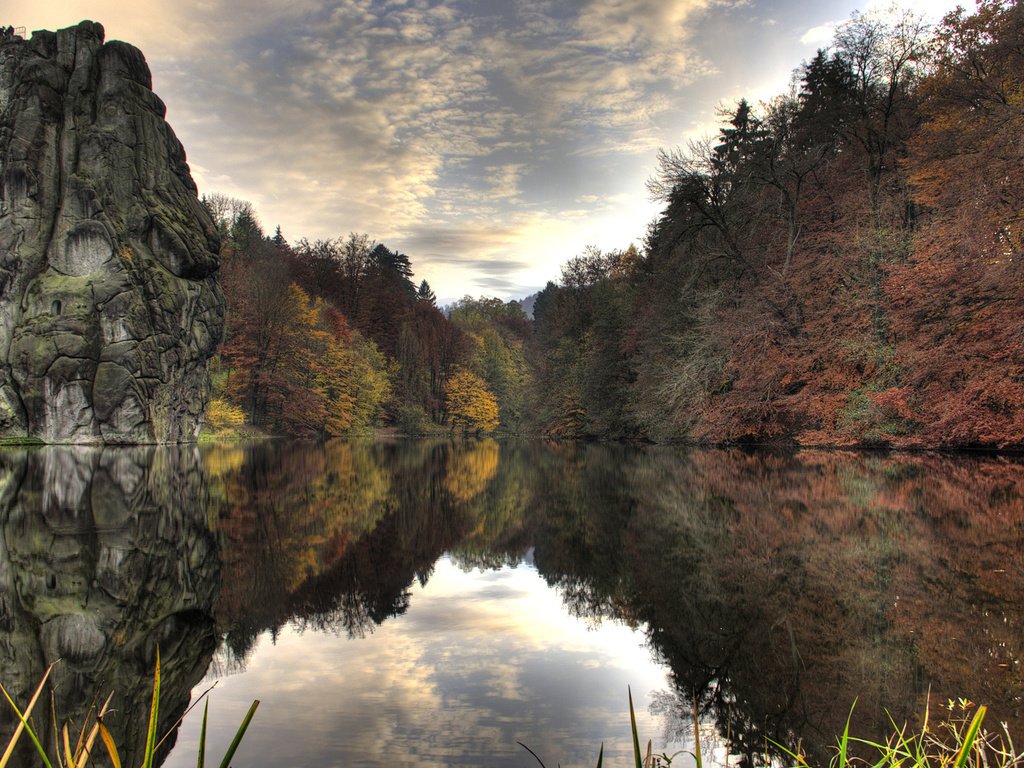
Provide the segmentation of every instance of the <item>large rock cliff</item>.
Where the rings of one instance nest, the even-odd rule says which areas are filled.
[[[218,241],[208,214],[198,200],[182,146],[165,120],[165,106],[151,89],[151,75],[140,50],[119,41],[106,42],[100,24],[86,22],[57,32],[36,31],[30,39],[0,38],[0,437],[30,436],[49,442],[148,443],[186,441],[196,438],[208,392],[208,364],[223,331],[223,298],[216,280]]]

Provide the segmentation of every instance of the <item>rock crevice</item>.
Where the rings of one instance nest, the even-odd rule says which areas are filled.
[[[219,245],[215,228],[197,196],[181,144],[165,120],[165,105],[151,89],[151,75],[140,50],[119,41],[105,43],[103,27],[91,21],[66,29],[0,40],[0,437],[29,437],[51,442],[141,443],[190,441],[197,436],[208,393],[208,362],[222,336],[224,305],[217,279]]]

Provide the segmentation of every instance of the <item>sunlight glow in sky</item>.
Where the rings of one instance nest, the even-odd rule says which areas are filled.
[[[252,201],[269,233],[280,224],[286,239],[336,237],[360,231],[410,256],[418,279],[426,278],[441,299],[472,295],[524,296],[556,278],[561,264],[591,244],[607,250],[639,242],[660,208],[648,200],[644,181],[654,172],[656,151],[713,132],[716,108],[744,97],[756,102],[787,90],[793,69],[830,41],[832,30],[855,10],[882,4],[834,0],[382,0],[250,0],[243,5],[226,0],[6,0],[2,22],[33,29],[66,27],[86,18],[103,23],[109,39],[121,39],[141,47],[154,74],[154,88],[168,106],[168,120],[185,146],[200,192],[220,192]],[[913,9],[935,20],[957,4],[951,0],[916,0]]]

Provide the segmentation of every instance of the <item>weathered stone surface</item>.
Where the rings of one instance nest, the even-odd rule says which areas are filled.
[[[222,335],[224,306],[216,276],[218,243],[215,228],[197,197],[182,146],[164,119],[165,106],[151,90],[151,75],[140,51],[122,42],[104,42],[103,27],[91,21],[72,28],[0,40],[0,437],[36,437],[48,442],[137,443],[190,441],[197,436],[208,393],[208,363]]]

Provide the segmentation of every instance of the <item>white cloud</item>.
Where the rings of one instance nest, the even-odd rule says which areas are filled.
[[[800,38],[800,42],[805,45],[812,45],[818,47],[825,47],[829,45],[840,22],[832,21],[814,27],[806,31]]]

